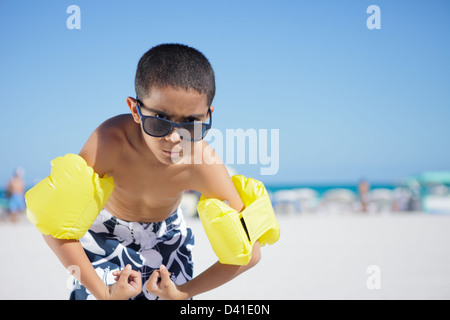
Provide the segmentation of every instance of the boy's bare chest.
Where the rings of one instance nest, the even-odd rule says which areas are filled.
[[[169,166],[163,165],[153,165],[141,159],[128,156],[124,156],[115,168],[113,176],[118,195],[122,197],[126,197],[127,201],[151,207],[163,207],[172,202],[177,200],[180,195],[189,183],[189,174],[187,166],[182,167],[178,165]]]

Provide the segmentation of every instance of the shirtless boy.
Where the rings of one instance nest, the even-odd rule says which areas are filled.
[[[46,241],[65,267],[76,266],[80,269],[76,274],[78,281],[71,295],[72,299],[186,299],[215,288],[229,281],[256,264],[261,259],[258,241],[254,244],[250,263],[244,266],[216,263],[194,278],[191,254],[194,238],[178,209],[184,190],[197,190],[207,197],[228,201],[230,207],[238,211],[243,210],[243,204],[232,182],[224,164],[203,139],[214,110],[212,103],[215,93],[215,82],[213,69],[202,53],[188,46],[176,44],[162,44],[151,49],[143,55],[138,64],[135,81],[136,97],[128,97],[126,101],[131,113],[117,116],[102,123],[92,134],[79,154],[100,177],[106,175],[114,179],[115,188],[106,204],[85,236],[79,240],[62,240],[49,235],[43,235]],[[200,153],[202,161],[193,161]]]

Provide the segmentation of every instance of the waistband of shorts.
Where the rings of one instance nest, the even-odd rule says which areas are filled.
[[[182,209],[178,208],[166,219],[161,221],[151,222],[141,222],[124,220],[116,217],[105,208],[103,208],[100,213],[100,215],[106,216],[109,218],[113,218],[117,221],[115,222],[118,223],[122,225],[138,224],[145,225],[153,225],[151,224],[157,225],[162,224],[164,221],[167,227],[168,226],[174,222],[174,221],[179,219],[180,216],[179,213]]]

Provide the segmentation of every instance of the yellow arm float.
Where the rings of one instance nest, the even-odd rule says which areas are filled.
[[[242,212],[238,212],[220,200],[212,198],[207,199],[202,195],[198,204],[197,209],[201,220],[212,247],[220,262],[224,264],[241,265],[245,265],[249,263],[252,255],[252,247],[255,242],[259,240],[260,245],[271,244],[275,243],[279,239],[280,233],[280,228],[275,216],[269,196],[264,186],[261,182],[251,178],[247,178],[241,175],[236,175],[232,177],[233,183],[240,197],[244,204],[245,208]]]
[[[109,198],[114,188],[114,182],[112,177],[100,178],[81,156],[73,154],[68,154],[63,157],[58,157],[51,162],[52,166],[51,174],[27,192],[25,196],[27,207],[27,217],[37,228],[41,233],[61,239],[78,239],[84,236]]]

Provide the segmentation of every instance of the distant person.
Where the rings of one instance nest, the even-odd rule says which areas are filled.
[[[8,213],[10,218],[12,222],[17,222],[19,214],[24,212],[26,207],[24,198],[25,192],[25,184],[23,179],[25,172],[23,168],[20,167],[15,170],[14,175],[8,182],[6,190],[8,198]]]
[[[370,186],[367,180],[365,179],[361,179],[358,185],[358,191],[359,197],[361,204],[361,208],[362,212],[367,212],[368,197],[368,193],[370,189]]]

